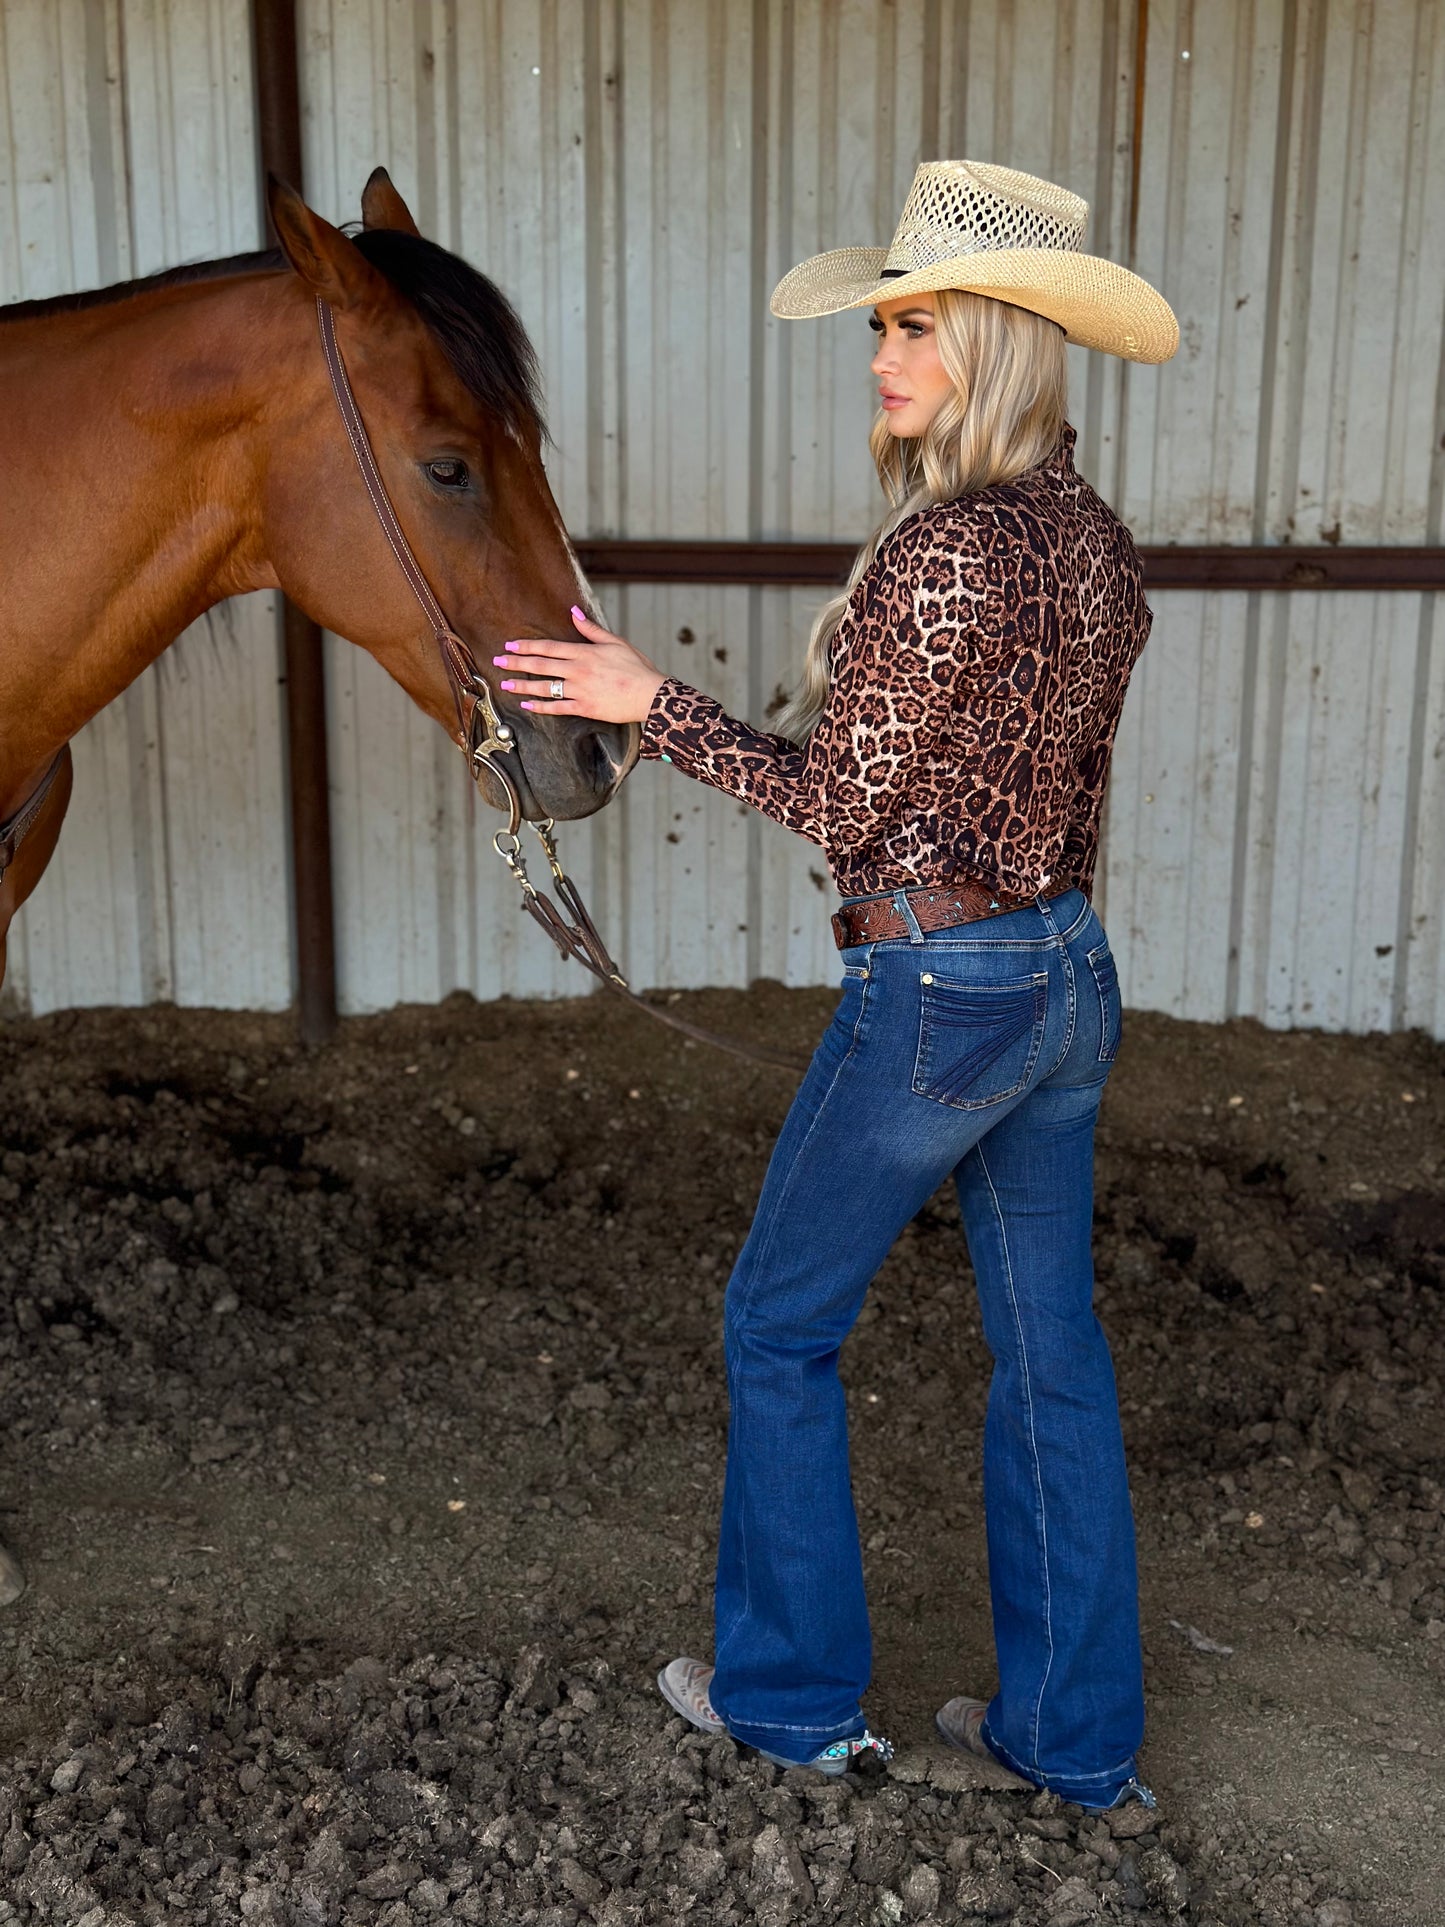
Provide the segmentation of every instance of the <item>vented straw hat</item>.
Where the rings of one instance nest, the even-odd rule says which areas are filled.
[[[1161,363],[1176,353],[1179,327],[1170,305],[1142,278],[1106,259],[1081,252],[1089,204],[1060,186],[1009,168],[965,159],[923,162],[917,170],[893,240],[888,248],[845,247],[813,256],[792,269],[776,286],[770,304],[773,314],[790,319],[815,317],[942,288],[975,291],[1033,311],[1058,323],[1071,341],[1138,362]]]

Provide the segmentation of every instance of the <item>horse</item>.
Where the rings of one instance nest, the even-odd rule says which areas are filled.
[[[570,605],[597,612],[546,478],[536,356],[517,315],[497,286],[422,234],[384,168],[363,189],[359,233],[334,228],[286,183],[271,178],[267,201],[280,248],[174,269],[111,288],[0,308],[0,413],[5,439],[0,496],[0,982],[10,921],[40,880],[57,843],[71,791],[71,738],[209,608],[227,596],[278,588],[317,623],[371,653],[423,710],[472,750],[455,667],[373,504],[322,345],[333,336],[397,521],[470,674],[510,638],[571,634]],[[505,779],[494,756],[472,760],[485,795],[533,821],[583,818],[609,801],[637,758],[639,729],[523,711],[485,669],[471,696],[507,750]],[[0,1547],[0,1604],[20,1595],[24,1575]]]

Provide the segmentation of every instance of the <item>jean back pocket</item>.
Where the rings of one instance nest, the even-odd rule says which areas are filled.
[[[919,1036],[912,1086],[914,1093],[960,1109],[981,1109],[1018,1094],[1025,1088],[1037,1061],[1045,1030],[1048,975],[1042,970],[1024,979],[992,984],[952,979],[931,972],[922,978]]]
[[[1115,1058],[1122,1035],[1122,1006],[1116,966],[1107,938],[1102,944],[1086,953],[1099,998],[1100,1012],[1100,1040],[1098,1056],[1100,1062],[1111,1062]]]

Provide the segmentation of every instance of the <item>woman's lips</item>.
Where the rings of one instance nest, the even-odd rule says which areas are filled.
[[[882,409],[897,409],[907,405],[909,398],[891,394],[887,392],[882,392],[880,398]]]

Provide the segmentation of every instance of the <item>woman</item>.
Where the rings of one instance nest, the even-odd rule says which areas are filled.
[[[1133,1530],[1111,1358],[1091,1305],[1092,1133],[1120,1034],[1119,991],[1107,938],[1090,900],[1105,779],[1127,682],[1151,623],[1129,534],[1074,469],[1066,408],[1065,338],[1141,361],[1167,360],[1179,336],[1168,304],[1134,275],[1080,251],[1087,204],[1034,176],[967,161],[921,165],[890,249],[843,249],[805,261],[779,283],[771,307],[787,319],[870,307],[881,408],[869,439],[889,509],[857,559],[847,591],[818,614],[802,687],[769,734],[753,730],[574,609],[580,642],[512,642],[496,660],[529,706],[644,726],[644,752],[745,801],[825,847],[843,906],[833,921],[843,963],[843,997],[785,1121],[725,1304],[731,1414],[716,1591],[715,1666],[676,1659],[658,1679],[667,1701],[696,1726],[749,1743],[771,1760],[840,1774],[859,1752],[892,1753],[863,1723],[871,1650],[837,1360],[870,1282],[899,1232],[948,1176],[956,1185],[994,1367],[984,1439],[985,1503],[999,1687],[992,1700],[951,1699],[937,1717],[944,1739],[1092,1809],[1152,1796],[1135,1775],[1143,1706]]]

